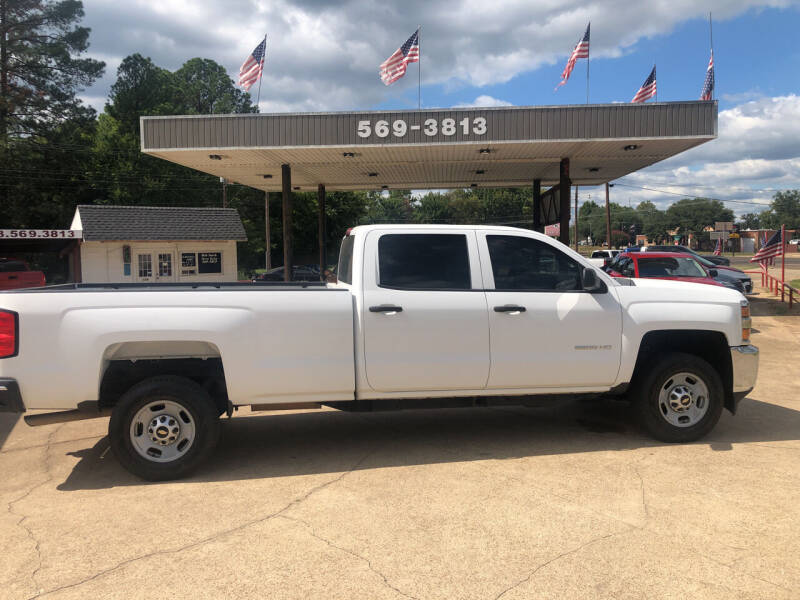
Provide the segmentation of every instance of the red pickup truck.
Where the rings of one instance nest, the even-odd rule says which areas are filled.
[[[26,262],[12,258],[0,258],[0,290],[9,290],[45,286],[46,282],[44,273],[40,271],[31,271]]]

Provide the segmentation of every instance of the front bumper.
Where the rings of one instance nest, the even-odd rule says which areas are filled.
[[[16,380],[8,378],[0,378],[0,412],[24,413],[26,409],[22,400],[19,386]]]
[[[734,400],[736,404],[748,394],[752,390],[755,385],[758,373],[759,351],[757,347],[750,345],[730,347],[731,355],[731,361],[733,374],[732,389]]]

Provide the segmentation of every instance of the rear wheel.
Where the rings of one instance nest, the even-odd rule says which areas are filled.
[[[641,425],[652,437],[665,442],[690,442],[701,438],[710,432],[719,420],[724,404],[723,386],[718,373],[708,362],[694,355],[679,353],[671,353],[650,363],[634,390],[634,407]]]
[[[134,386],[124,394],[114,408],[109,425],[109,436],[113,452],[122,465],[133,474],[148,480],[166,480],[179,478],[187,475],[209,457],[216,446],[219,437],[220,427],[217,408],[208,394],[200,385],[186,378],[173,376],[158,376],[143,381]]]

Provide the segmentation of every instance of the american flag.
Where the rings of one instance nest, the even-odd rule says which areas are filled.
[[[721,239],[719,238],[718,237],[715,248],[712,255],[719,256],[721,255]]]
[[[388,86],[400,78],[405,75],[408,63],[415,62],[419,62],[419,28],[412,36],[385,61],[380,66],[380,77],[384,84]]]
[[[248,57],[242,66],[240,67],[238,85],[246,91],[258,80],[262,73],[265,55],[266,43],[266,35],[263,41],[258,45]]]
[[[715,81],[714,76],[714,71],[713,50],[712,50],[703,87],[701,93],[700,100],[711,100],[713,93]]]
[[[774,259],[783,254],[784,247],[781,234],[781,230],[777,230],[769,239],[750,260],[750,262],[759,262],[763,265],[766,264],[770,265],[774,264]]]
[[[590,23],[588,23],[584,35],[574,48],[568,60],[562,73],[562,80],[556,88],[556,90],[567,82],[575,66],[576,61],[581,58],[589,58],[590,38]]]
[[[655,64],[650,74],[632,100],[631,103],[641,103],[655,96],[657,92],[656,73],[656,67]]]

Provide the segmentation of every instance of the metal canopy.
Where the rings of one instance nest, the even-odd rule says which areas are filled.
[[[546,186],[558,184],[560,159],[570,158],[569,177],[573,185],[595,185],[614,180],[717,137],[717,102],[690,102],[534,107],[515,107],[325,113],[141,117],[142,152],[264,191],[282,190],[282,165],[290,165],[292,190],[313,191],[323,184],[327,190],[425,189],[528,186],[536,179]]]

